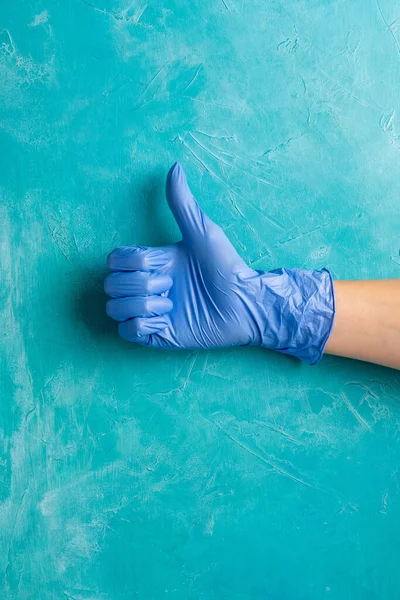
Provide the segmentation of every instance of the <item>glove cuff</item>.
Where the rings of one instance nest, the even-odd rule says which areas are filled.
[[[256,303],[261,312],[258,316],[258,325],[261,336],[261,346],[294,356],[310,364],[316,364],[321,358],[333,327],[335,312],[335,298],[334,287],[331,273],[325,268],[319,271],[282,268],[268,272],[259,273],[260,286],[256,295]]]

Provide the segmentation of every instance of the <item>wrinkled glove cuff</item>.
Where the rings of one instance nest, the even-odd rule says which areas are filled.
[[[316,364],[321,358],[333,327],[335,312],[335,298],[334,287],[331,273],[325,268],[319,271],[281,268],[270,272],[260,273],[260,285],[257,296],[257,304],[263,315],[259,321],[261,337],[261,346],[294,356],[310,364]]]

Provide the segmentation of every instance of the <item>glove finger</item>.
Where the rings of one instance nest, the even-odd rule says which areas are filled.
[[[135,296],[131,297],[114,299],[107,302],[106,310],[108,315],[116,321],[125,321],[137,317],[149,317],[161,315],[170,312],[174,306],[172,302],[168,297],[153,295],[155,296]]]
[[[203,212],[191,192],[183,169],[179,163],[175,163],[168,173],[166,185],[166,194],[168,203],[170,208],[181,231],[183,237],[187,237],[191,235],[198,234],[202,235],[205,233],[207,217]]]
[[[111,297],[116,298],[134,296],[143,296],[157,294],[161,294],[167,291],[171,288],[173,283],[171,277],[168,275],[139,271],[134,272],[114,272],[107,276],[104,283],[104,291]]]
[[[167,317],[163,316],[156,317],[142,318],[143,317],[134,318],[119,324],[118,328],[119,334],[123,339],[145,345],[149,345],[149,335],[160,332],[168,326],[168,322]]]
[[[123,246],[117,248],[110,253],[107,260],[108,268],[113,271],[153,271],[158,269],[168,263],[169,258],[166,252],[159,248],[154,248],[142,246]]]

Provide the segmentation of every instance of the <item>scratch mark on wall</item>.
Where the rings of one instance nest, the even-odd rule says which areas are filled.
[[[62,245],[56,235],[55,229],[54,231],[46,219],[46,223],[49,230],[54,243],[57,247],[66,260],[69,261],[70,259],[69,255],[67,254],[66,253],[62,247]]]
[[[133,80],[125,76],[117,75],[113,78],[113,79],[111,84],[102,92],[103,97],[108,97],[110,94],[120,90],[130,83],[133,83]]]
[[[233,197],[232,190],[228,188],[228,196],[235,211],[238,213],[245,223],[247,228],[249,229],[256,240],[257,240],[259,249],[263,247],[264,243],[259,237],[247,218],[238,206]],[[244,251],[246,248],[242,241],[236,237],[237,241]],[[271,255],[268,251],[266,255]],[[256,259],[259,260],[260,256]]]
[[[330,226],[330,225],[331,224],[327,223],[325,224],[319,225],[307,231],[303,232],[299,231],[299,233],[295,234],[287,239],[282,241],[277,241],[277,246],[280,247],[285,245],[302,237],[310,235],[320,230]]]
[[[227,141],[237,141],[237,139],[238,139],[236,135],[220,136],[212,135],[202,131],[194,130],[194,133],[197,133],[206,137],[210,139],[222,140]]]
[[[386,515],[387,514],[388,498],[388,491],[386,490],[382,498],[382,507],[380,511],[381,513]]]
[[[383,132],[386,133],[391,132],[393,129],[393,122],[395,115],[395,110],[392,110],[390,113],[386,114],[382,114],[381,119],[380,117],[379,125]]]
[[[352,56],[354,56],[360,44],[362,38],[358,38],[355,43],[354,42],[352,48],[351,45],[350,41],[352,33],[352,31],[351,30],[347,32],[345,40],[345,47],[343,51],[341,53],[342,55],[346,53]]]
[[[148,4],[145,5],[137,10],[132,17],[127,18],[126,15],[129,11],[133,4],[131,6],[121,13],[121,18],[122,18],[133,24],[137,24],[139,23],[141,18],[148,6]]]
[[[389,26],[391,28],[400,20],[400,16],[399,16],[390,23]]]
[[[306,94],[307,90],[307,87],[306,82],[302,75],[300,73],[299,76],[301,80],[303,88],[303,94]]]
[[[246,246],[239,238],[233,230],[230,234],[232,240],[234,241],[234,245],[236,245],[236,244],[240,247],[243,252],[245,252],[247,251],[247,247]],[[227,227],[227,228],[228,229],[230,226]]]
[[[16,52],[15,46],[12,37],[10,33],[7,29],[3,29],[0,35],[0,40],[1,44],[0,49],[11,56]]]
[[[276,465],[272,463],[270,463],[273,470],[282,475],[304,486],[314,489],[318,491],[322,491],[320,489],[315,487],[301,479],[297,477],[282,469]]]
[[[297,50],[299,43],[297,36],[294,40],[288,38],[279,43],[276,48],[279,52],[279,50],[283,50],[289,53],[289,54],[293,54]]]
[[[216,161],[230,167],[230,168],[239,170],[241,172],[246,176],[251,177],[260,182],[273,187],[280,188],[282,187],[269,181],[259,177],[250,172],[237,166],[236,164],[230,163],[226,161],[201,143],[193,134],[189,132],[189,137],[207,153],[211,155]],[[223,152],[224,155],[230,157],[234,160],[237,159],[225,152]]]
[[[326,77],[328,81],[334,85],[335,85],[349,97],[353,99],[357,102],[364,106],[365,106],[376,109],[379,106],[371,104],[363,100],[351,92],[338,81],[332,78],[324,71],[318,65],[318,70]]]
[[[138,24],[142,16],[148,5],[147,4],[143,7],[138,9],[134,15],[130,17],[127,16],[127,14],[131,8],[132,8],[133,4],[126,9],[120,13],[115,13],[106,9],[98,7],[87,0],[81,0],[81,2],[85,4],[97,12],[104,14],[112,18],[117,21],[125,21],[130,24]]]
[[[268,394],[266,394],[265,397],[265,401],[270,415],[276,427],[279,427],[270,403],[268,396]],[[270,380],[269,375],[267,378],[268,382],[268,387],[270,384]]]
[[[399,254],[394,256],[392,256],[391,255],[390,260],[398,266],[400,266],[400,251],[399,249]]]
[[[257,242],[258,244],[258,250],[261,251],[261,249],[265,247],[265,241],[261,240],[253,226],[250,223],[246,218],[246,225],[247,227],[250,231]],[[271,256],[270,252],[269,255],[270,256]]]
[[[241,106],[230,105],[228,104],[222,103],[215,101],[207,100],[200,98],[192,98],[194,97],[184,95],[183,97],[191,100],[195,102],[198,102],[212,105],[229,109],[242,111],[245,109]]]
[[[203,65],[203,63],[201,63],[198,67],[195,74],[194,75],[186,86],[182,91],[182,93],[187,89],[195,82],[197,78],[201,68]]]
[[[231,188],[213,171],[205,164],[202,160],[190,147],[187,143],[182,137],[178,135],[178,138],[181,143],[187,148],[192,155],[210,175],[212,177],[217,181],[220,183],[234,194],[237,195],[237,193]]]
[[[97,12],[107,15],[113,18],[118,20],[118,17],[113,13],[105,9],[102,9],[94,5],[87,0],[81,0],[81,2],[85,4]]]
[[[376,0],[376,4],[382,19],[384,23],[395,43],[398,53],[400,53],[400,45],[391,27],[388,23],[384,15],[379,2]]]
[[[218,424],[217,422],[206,419],[213,424],[233,442],[246,452],[253,456],[269,468],[270,471],[274,471],[281,475],[290,479],[304,486],[321,491],[319,489],[300,478],[292,474],[273,463],[262,455],[260,453],[256,452],[245,445],[234,437]]]
[[[25,424],[28,418],[32,413],[36,411],[37,407],[37,402],[27,413],[24,418],[24,422]]]
[[[301,139],[307,133],[303,133],[299,136],[287,138],[289,139],[279,144],[274,147],[268,149],[262,154],[258,157],[260,158],[284,149],[291,144],[291,142]]]
[[[238,206],[233,196],[232,190],[230,189],[228,189],[228,196],[234,209],[239,215],[242,219],[247,220],[245,216],[241,210]]]
[[[7,588],[10,589],[9,575],[9,571],[11,562],[10,559],[10,555],[17,527],[19,520],[25,509],[25,499],[27,495],[28,489],[27,487],[22,494],[20,501],[14,521],[12,526],[10,538],[8,544],[8,549],[6,553],[7,557],[6,567],[4,571]]]
[[[379,401],[379,397],[374,393],[370,386],[366,385],[366,383],[354,381],[354,382],[350,381],[343,386],[346,387],[360,387],[363,391],[364,389],[365,393],[364,398],[369,395],[377,401]],[[376,382],[372,381],[368,383],[374,384],[375,383],[379,385],[380,385],[380,382]]]
[[[198,356],[197,352],[192,359],[189,366],[188,372],[185,378],[183,383],[180,387],[179,389],[184,393],[187,386],[189,384],[191,375]]]
[[[165,68],[171,61],[173,55],[171,55],[162,65],[156,72],[153,76],[145,86],[143,90],[136,99],[134,105],[135,109],[141,108],[149,103],[154,97],[158,90],[162,84],[162,82],[160,83],[151,97],[148,101],[139,106],[137,106],[139,102],[150,88],[158,79],[161,74]]]
[[[244,198],[234,190],[213,171],[192,149],[182,137],[178,135],[177,137],[182,144],[186,147],[193,156],[211,176],[233,194],[236,196],[249,206],[271,225],[285,232],[285,229],[273,219],[264,213],[249,200]]]
[[[349,409],[350,411],[356,418],[365,428],[371,432],[373,432],[373,430],[371,427],[363,418],[354,407],[343,392],[341,392],[341,396],[343,400],[343,401]]]
[[[255,422],[258,424],[263,426],[272,431],[284,437],[290,441],[297,445],[301,445],[304,443],[292,437],[285,429],[281,427],[265,421],[256,420]]]
[[[273,255],[269,252],[268,252],[254,259],[249,262],[249,266],[251,266],[255,265],[260,261],[264,260],[267,258],[271,258],[272,256]]]
[[[213,534],[215,522],[215,514],[213,513],[212,512],[206,524],[205,531],[204,531],[206,535],[208,535],[212,536]]]
[[[358,510],[358,506],[350,502],[348,502],[343,506],[335,513],[336,515],[357,513],[359,509]]]
[[[66,600],[77,600],[77,598],[71,595],[65,591],[63,592],[65,597],[66,598],[68,599]]]
[[[48,443],[45,439],[32,433],[32,432],[25,427],[21,425],[21,429],[25,430],[27,433],[37,440],[42,442],[47,445]]]

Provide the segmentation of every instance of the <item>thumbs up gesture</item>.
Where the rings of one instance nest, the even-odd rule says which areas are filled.
[[[182,240],[170,246],[155,248],[139,246],[126,246],[115,249],[108,257],[108,265],[112,273],[105,279],[105,291],[112,299],[107,302],[107,313],[119,323],[119,334],[125,339],[146,346],[164,349],[199,349],[251,345],[263,346],[293,355],[311,363],[318,362],[332,327],[334,312],[334,293],[330,273],[324,269],[320,271],[279,269],[271,272],[255,271],[246,265],[224,233],[201,209],[190,190],[182,167],[177,162],[168,173],[166,188],[167,201],[182,234]]]

